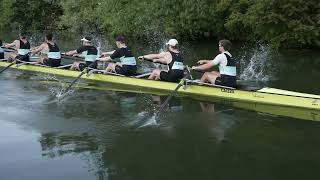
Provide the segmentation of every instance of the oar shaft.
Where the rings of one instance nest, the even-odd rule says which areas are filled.
[[[6,67],[1,70],[0,73],[4,72],[6,70],[11,67],[11,66],[15,64],[15,62],[12,63]]]
[[[16,51],[16,49],[12,48],[6,48],[5,46],[1,46],[1,48],[5,50],[6,52],[6,50],[9,51]]]
[[[193,79],[193,77],[189,66],[187,65],[186,64],[186,69],[189,76],[192,81]]]
[[[73,85],[74,84],[79,80],[77,79],[80,79],[82,75],[86,74],[87,72],[86,68],[85,70],[80,73],[82,74],[79,74],[77,78],[72,81],[70,85],[66,88],[64,92],[68,92],[71,88]]]
[[[85,74],[88,73],[89,69],[93,66],[95,66],[93,65],[97,62],[93,62],[79,74],[77,78],[73,80],[69,86],[64,90],[65,93],[69,91],[73,85],[74,84]]]
[[[164,109],[165,107],[171,99],[174,95],[175,96],[178,91],[184,84],[185,80],[183,78],[179,83],[178,85],[170,95],[164,102],[161,106],[159,110],[156,115],[158,116]]]

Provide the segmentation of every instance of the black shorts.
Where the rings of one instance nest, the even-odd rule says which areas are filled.
[[[231,87],[236,88],[236,78],[235,76],[221,75],[221,76],[216,78],[215,83],[217,85]]]
[[[57,67],[61,66],[60,62],[61,64],[61,59],[53,59],[49,58],[48,60],[47,58],[43,60],[43,64],[47,66],[53,67]]]
[[[137,67],[138,66],[130,65],[122,65],[122,67],[118,65],[116,65],[115,67],[115,71],[118,75],[119,74],[126,76],[134,76],[136,75]]]
[[[4,53],[0,53],[0,59],[4,59]]]
[[[19,62],[22,61],[29,62],[30,60],[30,59],[29,55],[17,55],[16,58],[16,60],[21,60],[16,62],[18,64],[23,62]]]
[[[181,78],[182,80],[184,73],[184,72],[180,70],[176,70],[178,71],[171,71],[165,72],[167,71],[161,71],[160,74],[160,79],[164,81],[173,82],[179,82]]]
[[[90,67],[90,68],[97,69],[97,61],[92,62],[90,61],[86,61],[85,63],[80,63],[79,65],[79,69],[82,71],[87,67],[91,66]]]

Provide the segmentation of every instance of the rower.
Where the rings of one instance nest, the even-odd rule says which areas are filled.
[[[0,40],[0,59],[4,59],[4,49],[3,51],[2,46],[3,44],[1,38]]]
[[[168,66],[168,71],[161,70],[159,69],[155,69],[148,78],[148,79],[155,80],[159,80],[173,82],[179,82],[179,80],[183,78],[184,74],[184,69],[183,58],[181,54],[178,50],[177,48],[178,42],[176,39],[171,39],[166,43],[168,50],[169,51],[156,54],[150,54],[142,56],[139,57],[140,60],[149,59],[156,63],[158,62],[160,63],[167,64]]]
[[[106,72],[113,72],[127,76],[134,76],[136,75],[137,67],[136,60],[132,52],[127,46],[125,43],[125,39],[123,36],[119,36],[116,38],[116,42],[117,50],[109,52],[102,53],[103,56],[106,56],[98,60],[105,61],[110,61],[114,59],[119,58],[121,62],[113,63],[109,63],[106,69]]]
[[[37,61],[37,64],[40,64],[52,67],[57,67],[61,65],[61,55],[60,50],[58,46],[54,41],[53,43],[53,34],[51,33],[47,33],[45,36],[45,43],[43,43],[37,48],[31,51],[31,54],[35,54],[39,52],[41,52],[42,53],[40,54],[45,56],[41,58]]]
[[[92,45],[91,40],[92,40],[91,37],[87,37],[89,36],[82,38],[81,40],[83,44],[84,45],[75,50],[67,52],[66,55],[70,56],[74,56],[78,54],[82,53],[83,56],[85,61],[82,61],[74,62],[70,69],[71,70],[78,70],[83,71],[85,68],[90,66],[92,68],[96,69],[97,67],[97,63],[96,61],[98,57],[98,52],[97,48]]]
[[[9,44],[5,45],[5,48],[11,48],[15,47],[17,49],[18,53],[14,53],[16,52],[10,54],[8,60],[10,62],[17,60],[24,61],[30,61],[29,55],[30,51],[30,44],[27,37],[26,33],[22,32],[24,33],[20,33],[19,38],[20,39],[16,40]],[[17,63],[19,63],[18,61]]]
[[[219,54],[212,60],[199,60],[197,63],[201,65],[191,67],[193,70],[197,70],[204,71],[210,69],[211,67],[219,65],[219,72],[213,71],[204,73],[204,74],[201,79],[200,82],[205,83],[211,83],[217,85],[226,86],[236,88],[237,84],[236,83],[236,63],[232,56],[229,52],[231,48],[232,45],[230,41],[225,39],[219,41],[219,50],[220,54]]]

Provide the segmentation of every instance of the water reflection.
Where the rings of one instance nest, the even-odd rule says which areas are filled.
[[[87,88],[77,88],[67,101],[52,101],[50,92],[46,90],[44,83],[39,81],[14,81],[9,80],[1,88],[7,94],[0,94],[1,99],[8,109],[0,109],[2,119],[19,124],[23,128],[38,132],[41,158],[48,159],[44,164],[61,159],[67,160],[71,157],[79,156],[82,162],[86,164],[83,169],[76,169],[74,174],[83,173],[91,173],[98,179],[174,179],[178,178],[191,179],[197,178],[204,179],[230,179],[238,177],[252,179],[252,171],[248,170],[261,164],[260,160],[264,160],[265,167],[271,168],[276,164],[282,163],[284,167],[299,169],[299,166],[291,166],[286,160],[290,159],[297,160],[302,159],[301,152],[307,152],[307,156],[315,163],[320,159],[316,152],[320,149],[320,143],[316,138],[320,127],[317,123],[299,121],[281,116],[273,116],[253,112],[243,109],[261,109],[260,112],[271,111],[268,106],[261,106],[254,104],[246,104],[216,99],[216,102],[198,101],[188,98],[177,97],[172,99],[164,112],[160,125],[148,125],[149,120],[168,96],[139,93],[113,91],[118,88],[113,84],[108,87],[113,90],[105,91]],[[257,168],[262,177],[269,177],[269,172],[263,168]],[[60,164],[61,168],[70,169],[70,164],[79,162],[72,159],[69,165]],[[43,171],[50,175],[52,169],[48,168]],[[10,111],[18,108],[20,113],[10,113]],[[32,169],[29,173],[37,174],[36,169]],[[32,163],[33,158],[25,157]],[[83,176],[76,179],[88,179]],[[72,173],[64,177],[72,177]],[[12,153],[10,158],[15,159]],[[102,89],[108,89],[104,85]],[[3,179],[8,179],[6,175]]]
[[[201,113],[201,105],[205,104],[209,106],[214,106],[214,104],[200,103],[194,103],[190,100],[184,100],[180,98],[174,98],[165,112],[167,115],[161,120],[165,122],[160,126],[147,126],[143,128],[137,128],[122,122],[134,121],[136,117],[144,108],[151,106],[150,103],[154,105],[149,111],[160,105],[166,98],[166,96],[157,96],[141,95],[133,93],[119,93],[113,92],[104,96],[110,100],[111,96],[121,118],[117,118],[117,122],[113,121],[113,127],[107,125],[111,119],[107,119],[102,123],[95,119],[87,119],[87,121],[93,121],[93,123],[83,124],[85,126],[91,125],[95,126],[87,129],[96,129],[96,131],[83,133],[83,129],[76,134],[51,132],[42,134],[39,139],[42,149],[42,155],[46,157],[55,158],[72,154],[86,154],[89,170],[94,173],[101,179],[157,179],[179,177],[184,177],[188,179],[192,176],[202,172],[202,169],[215,164],[212,160],[216,158],[215,149],[224,143],[228,142],[228,134],[237,122],[231,114],[225,113],[224,107],[220,107],[221,111],[216,114],[210,110],[210,116],[206,113]],[[208,170],[206,173],[199,177],[212,177]],[[131,112],[127,113],[128,108],[135,109],[135,113]],[[84,100],[89,97],[81,96]],[[64,126],[68,125],[72,126],[72,124],[64,124]],[[122,128],[113,129],[118,126]],[[88,114],[83,114],[86,118]],[[187,172],[188,176],[183,175]]]

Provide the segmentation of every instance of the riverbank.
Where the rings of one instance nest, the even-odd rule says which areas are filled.
[[[293,48],[300,49],[315,48],[320,49],[319,16],[318,0],[311,0],[306,2],[302,0],[290,1],[275,1],[271,0],[261,1],[244,0],[228,1],[210,1],[202,0],[195,2],[191,0],[182,1],[178,3],[174,1],[150,1],[146,0],[138,1],[124,1],[112,0],[90,1],[82,0],[75,2],[74,0],[58,1],[26,1],[18,2],[7,0],[1,0],[0,10],[2,9],[0,17],[3,21],[0,25],[0,31],[7,29],[18,29],[27,31],[38,30],[52,30],[61,29],[75,32],[94,33],[99,32],[107,35],[114,36],[120,34],[142,39],[146,38],[151,39],[158,36],[174,37],[180,39],[191,40],[218,39],[225,38],[235,41],[268,44],[275,48]]]

